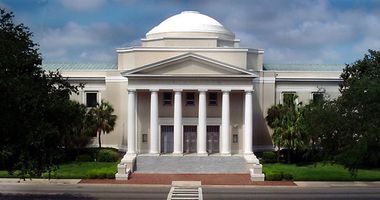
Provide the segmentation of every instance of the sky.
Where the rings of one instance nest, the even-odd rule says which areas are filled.
[[[241,41],[241,47],[264,49],[264,63],[281,64],[348,64],[362,58],[368,49],[380,50],[380,0],[245,0],[97,0],[0,0],[0,7],[14,13],[16,23],[24,23],[34,34],[33,39],[39,46],[44,62],[83,62],[90,63],[95,62],[116,63],[116,48],[132,46],[138,46],[141,38],[151,29],[167,18],[186,10],[195,10],[214,18],[234,33]]]

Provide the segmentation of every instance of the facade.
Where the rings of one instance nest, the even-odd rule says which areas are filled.
[[[239,47],[240,40],[229,30],[212,18],[194,11],[185,11],[167,19],[149,31],[141,42],[141,46],[117,49],[117,64],[80,64],[48,63],[44,64],[45,69],[52,70],[58,69],[73,83],[86,83],[83,91],[71,98],[92,107],[103,98],[114,106],[118,120],[114,131],[103,137],[103,144],[120,149],[126,149],[126,154],[120,166],[118,178],[123,178],[125,170],[133,165],[137,154],[159,155],[178,155],[193,154],[197,156],[206,156],[212,154],[224,156],[243,155],[256,177],[262,179],[261,168],[253,152],[273,148],[270,129],[266,126],[265,115],[269,107],[284,100],[284,96],[296,94],[299,100],[306,103],[314,98],[334,98],[339,95],[338,84],[343,65],[285,65],[263,64],[265,50]]]

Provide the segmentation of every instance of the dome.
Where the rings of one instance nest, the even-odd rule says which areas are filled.
[[[146,39],[155,39],[165,37],[177,37],[181,38],[190,37],[215,37],[223,39],[234,40],[236,35],[227,29],[220,23],[214,19],[206,15],[201,14],[196,11],[183,11],[181,13],[168,18],[152,29],[146,34]]]

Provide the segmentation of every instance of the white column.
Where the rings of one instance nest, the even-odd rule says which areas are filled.
[[[136,152],[136,130],[135,128],[136,124],[135,114],[136,116],[135,109],[136,105],[135,101],[136,95],[136,90],[128,90],[128,124],[127,122],[128,127],[127,131],[128,135],[128,143],[127,154],[135,154]]]
[[[253,121],[252,110],[252,94],[253,90],[246,90],[245,93],[245,101],[244,120],[244,154],[252,154],[252,146],[253,132],[252,125]]]
[[[150,114],[150,153],[153,154],[158,154],[159,152],[159,146],[158,127],[158,90],[149,90],[151,91],[151,95]]]
[[[198,126],[197,145],[197,153],[200,154],[207,154],[206,147],[207,137],[206,133],[207,121],[206,123],[207,117],[207,112],[206,95],[206,91],[208,90],[199,90],[199,102],[198,121]]]
[[[220,153],[223,154],[227,155],[231,154],[231,149],[230,122],[230,98],[229,93],[230,95],[230,90],[224,90],[222,95],[222,125],[221,144]]]
[[[174,146],[173,153],[176,154],[181,154],[183,153],[183,149],[182,128],[182,98],[181,90],[175,90],[174,101]]]

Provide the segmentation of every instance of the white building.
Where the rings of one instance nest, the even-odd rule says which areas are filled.
[[[254,180],[262,180],[261,169],[253,151],[272,149],[271,132],[266,124],[265,117],[267,109],[274,104],[282,102],[284,94],[297,94],[299,100],[306,103],[313,98],[327,97],[333,98],[339,95],[338,86],[339,78],[343,65],[263,65],[264,50],[239,47],[239,41],[233,33],[211,17],[192,11],[186,11],[166,19],[147,33],[145,38],[141,40],[142,45],[137,47],[129,47],[117,49],[117,65],[103,64],[80,64],[48,63],[43,66],[47,69],[58,69],[74,83],[83,82],[87,84],[80,94],[71,98],[91,106],[103,99],[109,101],[114,107],[118,119],[114,132],[103,136],[103,144],[121,149],[126,149],[127,153],[122,162],[127,164],[126,168],[131,168],[138,154],[168,155],[181,155],[192,154],[201,156],[213,154],[224,156],[237,155],[244,156],[250,168],[255,168]],[[121,165],[118,178],[125,178]]]

